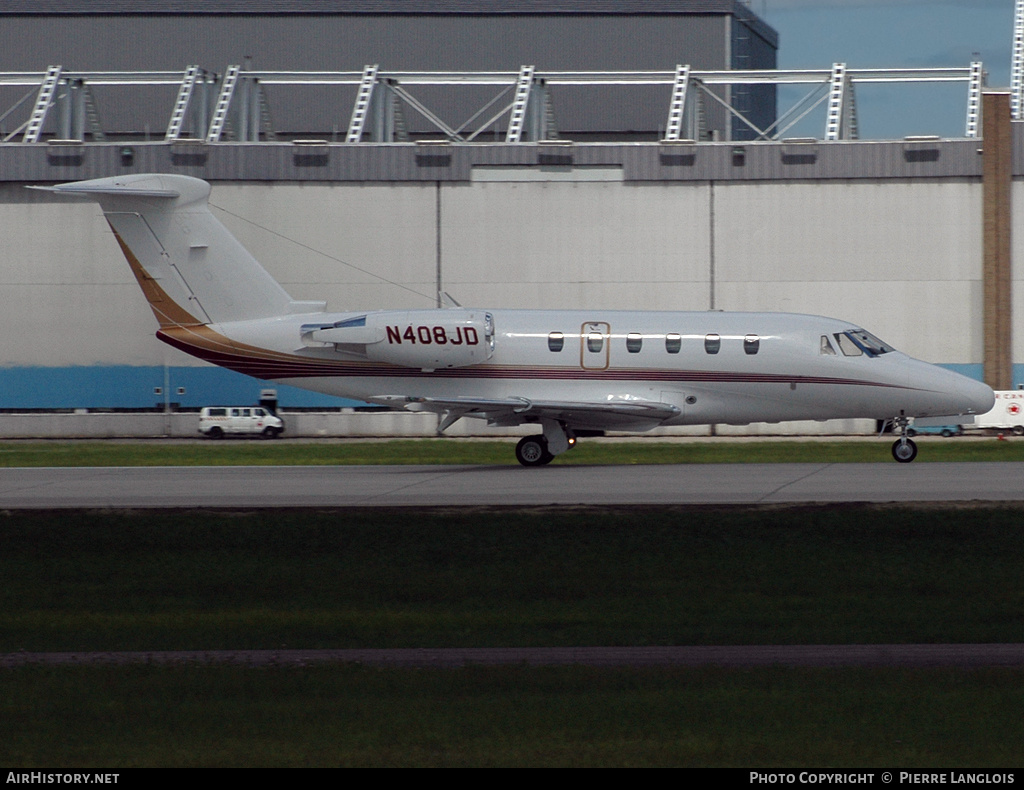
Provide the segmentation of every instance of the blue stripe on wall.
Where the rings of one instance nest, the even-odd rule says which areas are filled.
[[[0,409],[151,408],[164,403],[164,394],[155,394],[155,388],[165,388],[165,368],[158,366],[77,366],[73,367],[20,367],[0,368]],[[277,392],[280,405],[285,408],[333,408],[363,405],[360,401],[339,398],[259,380],[226,369],[209,367],[173,367],[166,370],[168,401],[184,407],[200,407],[213,404],[248,404],[257,402],[262,388],[274,388]],[[184,394],[178,394],[178,388],[184,388]]]
[[[72,367],[22,367],[0,368],[0,409],[137,408],[151,408],[164,403],[164,396],[155,394],[154,389],[165,387],[165,368],[158,366],[143,367],[127,366],[76,366]],[[333,408],[365,405],[360,402],[262,381],[223,368],[207,367],[174,367],[167,369],[169,401],[184,407],[200,407],[213,404],[247,404],[257,402],[262,388],[276,388],[280,405],[285,408]],[[978,380],[982,380],[982,364],[948,364],[941,366]],[[1024,383],[1024,365],[1014,365],[1014,383]],[[179,387],[184,387],[184,394],[176,394]]]

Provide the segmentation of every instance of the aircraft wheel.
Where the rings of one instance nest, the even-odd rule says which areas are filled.
[[[216,427],[211,428],[207,433],[208,438],[215,440],[223,438],[223,432],[221,428],[214,426]]]
[[[892,446],[892,455],[897,462],[904,463],[912,462],[916,457],[918,451],[916,443],[911,440],[904,442],[898,439]]]
[[[516,447],[516,457],[519,463],[526,467],[540,466],[549,463],[555,457],[548,452],[546,441],[542,435],[527,436],[520,440]]]

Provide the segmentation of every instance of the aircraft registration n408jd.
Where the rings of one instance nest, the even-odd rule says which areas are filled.
[[[532,423],[541,431],[518,442],[516,457],[525,466],[543,465],[572,447],[578,437],[613,431],[646,431],[659,426],[862,418],[894,420],[902,432],[891,448],[896,461],[912,462],[918,450],[905,433],[909,418],[948,417],[950,424],[992,408],[994,392],[984,384],[900,353],[855,324],[817,316],[775,313],[517,310],[463,308],[327,313],[324,303],[295,301],[208,210],[209,183],[187,176],[148,174],[67,183],[43,189],[97,200],[157,319],[159,339],[194,356],[255,377],[399,409],[438,413],[440,433],[462,417],[481,418],[498,427]]]

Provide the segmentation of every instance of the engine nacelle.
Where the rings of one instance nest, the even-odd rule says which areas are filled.
[[[484,362],[493,355],[495,341],[493,317],[487,312],[460,308],[414,311],[388,311],[367,314],[328,325],[307,325],[302,328],[302,340],[307,345],[333,344],[337,352],[363,357],[372,361],[430,370],[468,366]]]

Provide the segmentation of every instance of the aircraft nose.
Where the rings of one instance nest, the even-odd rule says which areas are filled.
[[[960,375],[957,384],[957,391],[961,398],[963,405],[963,413],[982,414],[991,410],[994,406],[995,398],[993,390],[986,384]]]

